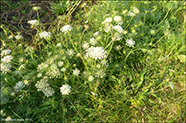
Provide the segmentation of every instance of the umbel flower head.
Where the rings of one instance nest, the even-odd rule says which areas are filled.
[[[47,79],[44,78],[39,81],[37,81],[37,83],[35,85],[37,89],[37,91],[41,91],[48,87],[50,85],[47,83]]]
[[[126,45],[130,47],[133,47],[134,43],[135,45],[135,40],[134,42],[132,38],[131,39],[127,39],[126,41]]]
[[[42,90],[46,97],[47,96],[48,97],[53,95],[54,91],[51,87],[47,86],[49,87],[47,87]]]
[[[69,94],[71,90],[71,86],[70,86],[67,84],[63,85],[61,88],[60,86],[60,91],[62,94],[63,95],[68,95]]]
[[[14,58],[10,55],[6,55],[8,56],[2,57],[4,58],[0,60],[4,63],[8,63],[12,61],[11,60]]]
[[[74,71],[73,69],[73,75],[78,76],[80,74],[80,70],[77,69],[77,67]]]
[[[1,63],[1,69],[0,69],[3,73],[7,73],[9,71],[11,71],[9,70],[13,67],[12,66],[6,63]]]
[[[119,25],[115,25],[117,26],[113,26],[112,28],[120,33],[123,33],[124,32],[123,28]]]
[[[11,50],[7,49],[8,50],[4,50],[1,52],[1,56],[10,54]]]
[[[73,27],[69,25],[66,25],[64,26],[60,29],[63,33],[64,31],[64,35],[65,34],[72,30],[73,28]]]
[[[114,20],[117,24],[122,25],[123,24],[122,17],[120,16],[116,16],[115,15]]]
[[[44,38],[47,39],[51,37],[51,32],[47,32],[46,31],[39,33],[40,38]]]
[[[95,60],[100,59],[100,60],[106,57],[107,50],[106,52],[103,48],[104,47],[92,47],[92,46],[85,51],[87,51],[86,56],[91,57],[89,58],[94,58]]]
[[[30,20],[27,22],[33,26],[31,27],[39,25],[39,21],[37,20]]]
[[[106,18],[102,23],[102,24],[111,23],[112,22],[112,18],[110,17]]]
[[[25,87],[24,83],[22,81],[18,81],[20,82],[16,83],[15,88],[14,86],[15,91],[18,91]]]

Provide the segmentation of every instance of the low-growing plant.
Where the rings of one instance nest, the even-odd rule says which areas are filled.
[[[181,19],[179,13],[183,12],[184,6],[184,2],[172,1],[162,1],[158,2],[142,1],[102,1],[92,6],[88,6],[87,4],[81,5],[80,14],[74,15],[74,20],[70,20],[71,14],[60,16],[55,20],[58,24],[47,29],[39,20],[39,13],[36,20],[32,20],[28,21],[32,28],[38,31],[33,38],[33,42],[29,45],[24,43],[24,39],[20,33],[15,35],[2,25],[2,27],[7,38],[2,41],[1,56],[1,95],[3,107],[1,111],[1,115],[2,120],[7,121],[13,119],[22,119],[35,122],[101,122],[185,122],[185,95],[185,86],[184,82],[185,76],[185,30],[181,26],[185,26],[185,20]],[[66,9],[59,4],[52,4],[60,8],[54,10],[59,14]]]

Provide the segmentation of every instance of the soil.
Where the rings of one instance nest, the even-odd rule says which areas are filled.
[[[4,26],[10,30],[10,31],[16,35],[16,32],[21,32],[21,33],[25,40],[32,42],[32,37],[36,34],[36,30],[30,27],[30,23],[29,25],[27,21],[37,19],[37,13],[36,11],[32,9],[33,7],[37,6],[41,8],[41,10],[37,11],[39,12],[40,22],[44,24],[46,28],[45,29],[47,30],[51,24],[57,17],[51,10],[51,7],[50,2],[51,4],[54,0],[30,0],[24,4],[21,5],[20,2],[22,0],[12,0],[11,1],[13,4],[17,4],[18,7],[13,10],[10,10],[11,6],[5,2],[4,1],[0,2],[1,6],[2,6],[6,9],[0,9],[1,17],[1,24],[6,25]],[[72,20],[74,19],[75,13],[79,12],[77,8],[72,14],[71,19]],[[91,0],[92,4],[96,4],[96,2],[95,0]],[[61,0],[55,0],[55,4],[56,3],[60,1]],[[81,3],[82,3],[88,0],[82,0]],[[61,15],[67,14],[67,11],[66,13],[62,13]],[[0,31],[3,31],[1,28]],[[69,0],[71,1],[73,0]]]
[[[1,6],[6,6],[7,10],[1,10],[1,23],[7,28],[15,34],[18,30],[22,34],[24,38],[29,39],[31,40],[33,35],[35,35],[36,31],[35,29],[31,28],[30,29],[30,24],[28,24],[28,20],[32,20],[37,19],[37,13],[35,10],[31,9],[35,6],[41,7],[41,10],[37,11],[39,12],[40,20],[41,23],[45,23],[45,25],[47,28],[50,23],[51,22],[56,19],[56,18],[55,14],[52,13],[50,3],[54,1],[47,1],[33,0],[29,0],[31,1],[24,3],[26,4],[18,5],[19,7],[13,10],[7,11],[9,8],[10,7],[3,2],[1,2]],[[19,3],[20,0],[12,0],[13,4],[14,3],[20,4]]]

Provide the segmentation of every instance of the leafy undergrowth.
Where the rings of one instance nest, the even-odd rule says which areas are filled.
[[[176,1],[163,2],[133,1],[128,2],[106,1],[98,2],[94,5],[89,2],[83,2],[77,1],[65,8],[59,3],[52,3],[54,13],[61,14],[60,11],[69,11],[60,15],[52,22],[50,28],[46,28],[45,24],[41,22],[39,14],[33,20],[27,21],[31,28],[36,30],[36,34],[32,36],[32,42],[27,44],[25,39],[20,32],[15,33],[10,31],[6,26],[1,26],[4,32],[4,36],[2,36],[1,59],[1,106],[2,104],[1,117],[1,121],[8,121],[19,120],[31,122],[111,122],[182,122],[186,121],[185,94],[185,85],[186,69],[185,64],[186,60],[185,35],[185,15],[184,11],[185,3]],[[38,12],[40,8],[34,8],[34,11]]]

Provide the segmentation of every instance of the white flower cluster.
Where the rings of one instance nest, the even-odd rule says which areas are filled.
[[[35,26],[39,25],[39,21],[37,20],[30,20],[27,22],[33,26]]]
[[[1,52],[1,56],[4,56],[1,60],[2,63],[1,63],[1,70],[3,73],[6,73],[11,70],[10,69],[13,67],[10,65],[10,63],[13,58],[11,55],[7,55],[10,54],[11,50],[8,49],[8,50],[4,50]],[[5,56],[4,55],[5,55]]]
[[[104,31],[108,33],[109,32],[112,30],[112,26],[114,26],[110,23],[105,23],[104,26],[105,26]]]
[[[133,47],[135,43],[135,41],[133,41],[132,37],[131,39],[127,39],[126,41],[126,45],[130,47]]]
[[[47,80],[48,79],[44,78],[39,81],[36,81],[38,82],[34,85],[37,87],[37,91],[41,91],[45,89],[45,88],[49,86],[48,82],[47,84]]]
[[[135,16],[136,15],[132,12],[130,12],[126,15],[133,17],[131,16]]]
[[[102,23],[102,24],[111,23],[112,22],[112,18],[110,17],[106,18]]]
[[[65,34],[72,30],[73,28],[73,27],[69,25],[66,25],[64,26],[60,29],[63,33],[64,31],[64,35]]]
[[[136,14],[138,14],[140,12],[138,8],[136,7],[131,7],[133,12]]]
[[[5,56],[3,59],[0,60],[4,63],[8,63],[12,61],[11,60],[14,58],[10,55]]]
[[[50,76],[50,78],[55,78],[56,77],[57,79],[60,74],[60,72],[56,64],[52,64],[49,69],[46,73],[46,75]]]
[[[46,31],[39,33],[40,38],[42,38],[47,39],[51,37],[51,32],[47,32]]]
[[[104,47],[92,47],[92,46],[85,51],[87,52],[86,55],[87,56],[91,58],[93,58],[97,60],[97,59],[101,59],[100,60],[106,57],[107,50],[106,52],[103,48]]]
[[[119,25],[115,25],[117,26],[113,26],[112,28],[120,33],[123,33],[124,32],[123,28]]]
[[[22,81],[18,81],[20,82],[16,83],[15,88],[14,86],[15,91],[19,91],[26,86],[24,84]]]
[[[37,81],[37,83],[35,85],[38,91],[42,91],[45,95],[46,96],[48,97],[53,95],[54,91],[49,85],[47,82],[47,77],[45,77],[39,81]]]
[[[42,63],[38,65],[37,70],[38,71],[44,71],[48,66],[48,64],[44,63]]]
[[[122,25],[123,23],[122,17],[120,16],[116,16],[115,15],[114,20],[117,24]]]
[[[112,25],[111,21],[112,23],[112,18],[110,17],[107,18],[101,23],[104,24],[104,31],[108,33],[109,32],[112,30],[113,30],[117,31],[115,32],[113,37],[112,38],[113,40],[117,40],[117,41],[122,39],[122,34],[125,32],[121,26],[123,23],[122,17],[117,15],[117,16],[114,17],[114,22],[119,25],[114,25],[116,26]]]
[[[96,39],[95,38],[91,38],[90,41],[90,42],[92,45],[96,45],[97,43]]]
[[[4,50],[1,52],[1,56],[7,55],[10,54],[11,50],[7,49],[8,50]]]
[[[83,49],[87,49],[89,47],[89,43],[85,42],[87,43],[85,43],[82,45]]]
[[[63,85],[61,88],[60,86],[60,91],[62,94],[63,95],[68,95],[71,91],[71,86],[70,86],[67,84]]]
[[[132,17],[133,16],[134,16],[140,12],[138,8],[136,7],[131,7],[131,10],[127,12],[129,13],[127,15]]]
[[[6,72],[11,71],[9,70],[13,67],[9,64],[5,63],[1,63],[1,71],[4,73],[8,73]]]
[[[61,67],[65,64],[64,63],[63,61],[59,61],[58,64],[59,67]]]
[[[39,23],[39,21],[37,20],[29,20],[28,23],[32,25],[38,25]]]
[[[119,33],[114,33],[114,37],[112,37],[112,39],[118,41],[122,39],[122,35]]]
[[[43,90],[42,90],[45,95],[45,96],[49,97],[53,95],[54,91],[51,87],[48,86],[48,87]]]
[[[69,49],[68,48],[67,53],[69,56],[73,56],[75,53],[73,49]]]
[[[76,67],[74,71],[73,69],[73,75],[78,76],[80,73],[80,69],[79,71]]]

